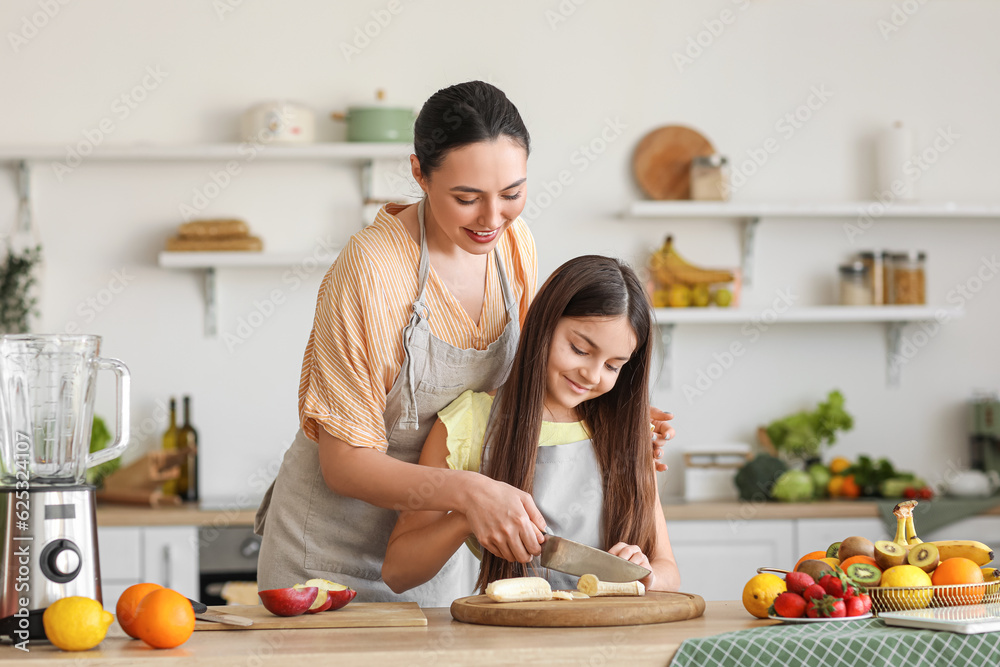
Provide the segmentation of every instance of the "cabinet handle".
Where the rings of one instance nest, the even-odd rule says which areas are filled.
[[[162,551],[162,555],[163,575],[162,580],[164,588],[172,588],[171,584],[172,564],[172,544],[164,544]]]

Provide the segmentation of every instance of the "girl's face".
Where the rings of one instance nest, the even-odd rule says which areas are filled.
[[[493,250],[503,232],[522,212],[526,199],[527,154],[524,148],[509,138],[501,137],[495,141],[474,143],[449,151],[438,168],[427,178],[421,174],[415,155],[410,158],[414,177],[427,194],[428,200],[427,221],[432,231],[437,230],[453,244],[471,254],[485,254]]]
[[[630,358],[636,347],[636,337],[626,316],[616,317],[562,318],[557,325],[550,345],[547,373],[545,405],[554,420],[574,422],[577,418],[575,408],[585,401],[604,394],[614,387],[620,369]]]

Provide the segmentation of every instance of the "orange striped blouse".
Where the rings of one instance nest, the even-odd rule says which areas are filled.
[[[353,235],[323,279],[318,295],[314,323],[304,354],[298,401],[300,423],[307,437],[318,442],[320,425],[335,437],[356,446],[371,447],[384,452],[388,446],[383,415],[387,395],[397,377],[403,361],[402,332],[408,322],[418,289],[419,246],[408,234],[402,222],[394,215],[405,207],[389,203],[379,211],[372,225]],[[488,255],[485,301],[480,323],[476,325],[431,267],[425,297],[430,313],[429,324],[432,335],[460,348],[484,350],[500,336],[507,322],[494,254]],[[533,238],[524,222],[518,218],[502,235],[497,245],[523,321],[534,293],[537,276],[537,260]]]

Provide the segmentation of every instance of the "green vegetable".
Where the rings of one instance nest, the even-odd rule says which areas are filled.
[[[788,470],[778,478],[772,490],[772,495],[775,499],[786,502],[800,502],[812,499],[814,492],[814,483],[812,478],[807,472],[800,470]]]
[[[926,482],[912,474],[905,474],[883,480],[879,486],[879,491],[882,497],[893,498],[903,497],[907,487],[918,489],[926,486]]]
[[[30,292],[35,283],[34,267],[41,260],[41,246],[36,246],[21,253],[8,249],[6,256],[0,264],[0,331],[7,333],[26,333],[29,329],[28,316],[38,315],[36,298]]]
[[[734,481],[738,489],[740,498],[749,501],[761,501],[770,498],[772,489],[777,479],[788,469],[788,465],[783,461],[767,454],[758,454],[755,458],[741,467],[735,476]]]
[[[826,490],[832,476],[827,466],[820,463],[816,463],[808,467],[807,471],[813,481],[814,485],[815,494],[817,498],[823,498],[826,494]]]
[[[836,441],[836,432],[840,430],[847,431],[853,427],[853,419],[844,409],[844,397],[840,392],[835,390],[828,395],[826,402],[821,402],[813,412],[803,411],[775,421],[766,427],[767,435],[778,451],[796,459],[818,458],[822,445],[833,445]]]
[[[95,415],[93,419],[90,449],[91,453],[104,449],[113,438],[103,419]],[[97,486],[100,486],[105,478],[120,467],[120,458],[116,458],[96,466],[87,470],[87,483]]]

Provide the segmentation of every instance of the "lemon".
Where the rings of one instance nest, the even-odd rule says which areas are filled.
[[[773,603],[775,598],[781,593],[786,591],[786,585],[783,579],[773,574],[761,573],[751,578],[744,587],[742,598],[744,606],[749,613],[759,618],[768,618],[768,609]]]
[[[880,584],[880,588],[911,587],[929,587],[925,590],[897,591],[880,591],[879,595],[887,607],[893,611],[925,608],[930,604],[933,594],[931,577],[921,569],[912,565],[902,565],[889,568],[883,572]]]
[[[65,651],[81,651],[91,649],[102,641],[114,619],[113,615],[103,609],[101,603],[89,598],[73,596],[58,600],[48,607],[43,614],[43,624],[47,637],[52,644]]]

